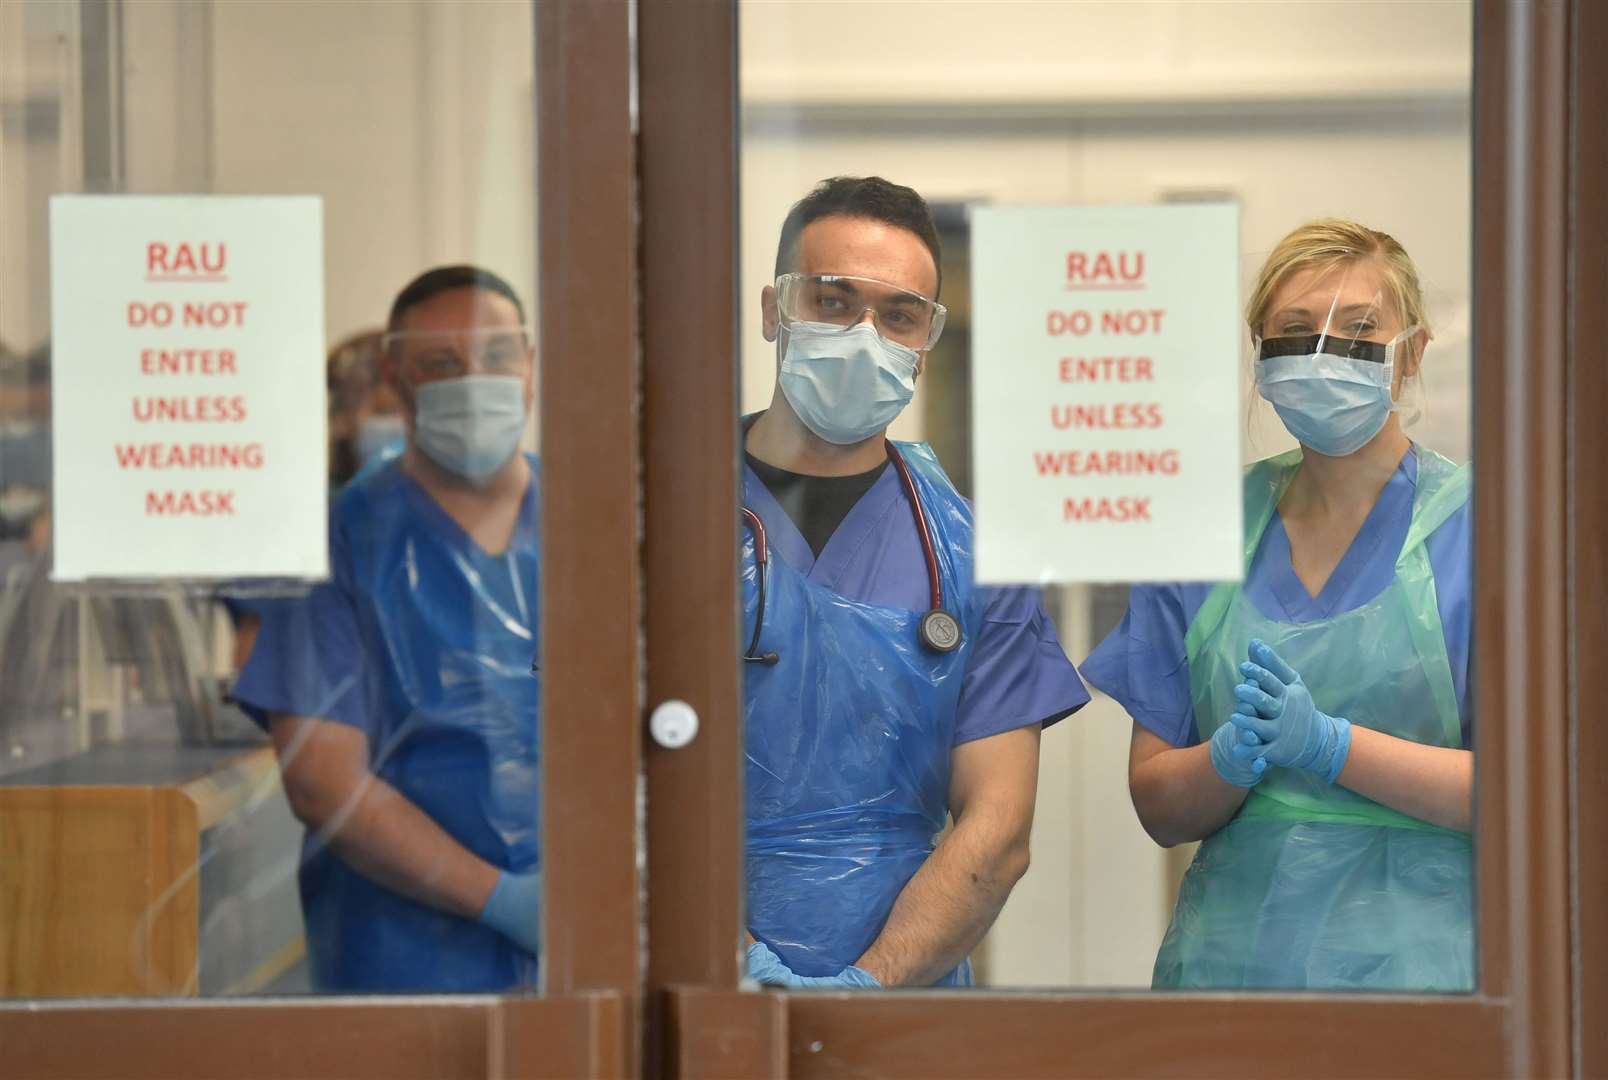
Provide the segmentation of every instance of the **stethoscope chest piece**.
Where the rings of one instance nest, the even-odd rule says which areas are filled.
[[[946,610],[935,609],[927,612],[920,621],[918,629],[918,636],[925,647],[937,653],[949,653],[958,648],[962,641],[962,631],[958,620]]]

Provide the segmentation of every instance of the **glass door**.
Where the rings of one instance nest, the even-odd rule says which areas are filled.
[[[638,1069],[640,708],[636,261],[629,7],[624,5],[84,3],[9,3],[0,14],[4,295],[0,308],[0,486],[3,490],[0,697],[0,1035],[12,1072],[33,1076],[633,1075]],[[206,521],[198,490],[234,492]]]
[[[737,5],[741,32],[719,15],[643,24],[644,206],[679,195],[682,214],[647,223],[645,311],[654,311],[655,273],[674,276],[687,316],[659,308],[672,334],[646,334],[649,542],[667,557],[648,566],[649,668],[709,722],[689,746],[648,748],[654,938],[675,936],[649,983],[670,988],[664,1049],[680,1075],[1060,1076],[1065,1075],[1437,1075],[1466,1071],[1566,1074],[1569,1060],[1564,669],[1502,630],[1523,624],[1528,642],[1563,643],[1566,586],[1547,540],[1519,520],[1563,521],[1562,443],[1540,435],[1563,400],[1565,349],[1542,325],[1561,300],[1563,131],[1565,76],[1519,58],[1567,54],[1570,29],[1563,9],[1484,3],[1394,10],[1390,21],[1422,16],[1412,61],[1392,54],[1400,38],[1356,9],[1235,5],[948,5],[914,18],[906,5],[837,6]],[[792,756],[754,741],[759,680],[796,658],[812,627],[776,613],[808,601],[835,536],[819,548],[779,485],[836,473],[755,437],[761,414],[785,408],[823,443],[853,445],[819,356],[794,346],[833,331],[824,300],[805,312],[786,274],[841,291],[852,278],[856,335],[890,342],[897,314],[860,294],[880,282],[909,307],[936,300],[947,316],[941,341],[922,340],[913,397],[888,438],[929,441],[955,486],[979,483],[978,368],[1011,360],[977,351],[1001,310],[1001,278],[981,276],[979,222],[1012,208],[1143,204],[1175,208],[1237,204],[1241,309],[1284,239],[1314,218],[1364,218],[1416,259],[1423,311],[1395,296],[1396,332],[1433,327],[1433,344],[1418,352],[1425,417],[1408,442],[1437,448],[1479,493],[1462,512],[1470,542],[1469,653],[1456,738],[1438,745],[1469,771],[1461,820],[1428,824],[1467,836],[1465,975],[1375,986],[1332,970],[1295,984],[1270,969],[1239,981],[1151,987],[1167,930],[1186,914],[1177,883],[1191,859],[1157,847],[1133,819],[1129,746],[1140,706],[1112,693],[1042,731],[1031,863],[985,934],[960,943],[974,974],[923,993],[940,964],[899,966],[879,938],[912,896],[907,879],[878,912],[845,908],[838,925],[873,917],[869,943],[815,948],[836,930],[770,907],[779,815],[763,804],[784,766],[808,762],[815,714],[794,715]],[[1126,591],[1084,581],[1041,600],[1067,658],[1080,664],[1134,609]],[[928,224],[890,219],[889,198],[783,223],[815,185],[835,199],[842,177],[883,177],[925,196]],[[908,232],[931,281],[908,280],[891,254],[877,266],[807,231],[834,216]],[[1296,330],[1265,327],[1254,315],[1230,361],[1288,446],[1321,438],[1289,425],[1277,393],[1256,393],[1269,340]],[[859,863],[824,830],[789,856],[819,890],[853,883],[880,849],[858,835]],[[734,564],[742,590],[737,621],[684,635],[686,606],[720,596]],[[738,220],[718,212],[719,179],[694,189],[695,162],[728,161],[735,145],[742,183]],[[757,497],[756,479],[772,496],[768,572],[752,529],[708,518]],[[1540,741],[1517,687],[1539,688],[1557,706]],[[964,828],[952,800],[932,829],[928,859]],[[870,649],[843,657],[813,685],[852,680]],[[735,395],[723,361],[734,319],[742,377]],[[1349,74],[1311,59],[1344,38]],[[687,499],[683,462],[695,462],[709,489]],[[772,584],[768,616],[757,616],[759,580]],[[1147,55],[1156,78],[1123,84]],[[1245,442],[1245,465],[1279,450]],[[1000,503],[977,490],[978,522]],[[746,833],[741,864],[722,848]],[[1068,63],[1067,42],[1099,55]],[[738,41],[734,68],[717,64]]]

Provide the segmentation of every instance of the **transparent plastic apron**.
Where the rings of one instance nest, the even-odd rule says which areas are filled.
[[[972,584],[972,515],[926,444],[895,443],[911,472],[928,519],[947,609],[963,621],[964,645],[949,654],[928,651],[918,641],[921,613],[850,599],[810,579],[771,550],[768,564],[767,601],[759,648],[777,650],[779,662],[745,669],[748,929],[798,975],[829,977],[856,961],[880,934],[900,893],[933,852],[947,817],[954,728],[965,673],[981,629],[982,602]],[[757,574],[751,535],[743,548],[744,626],[757,619]],[[937,982],[944,987],[972,985],[969,958]]]
[[[1253,789],[1236,817],[1202,844],[1180,887],[1178,903],[1153,971],[1156,986],[1255,988],[1350,988],[1376,990],[1471,990],[1473,985],[1472,838],[1409,817],[1302,770],[1275,768]],[[1427,745],[1461,747],[1460,719],[1425,539],[1469,498],[1470,471],[1416,446],[1419,467],[1413,517],[1389,586],[1365,605],[1330,618],[1298,625],[1270,620],[1259,612],[1238,584],[1220,584],[1209,595],[1186,634],[1194,713],[1203,742],[1235,710],[1239,667],[1253,638],[1265,640],[1303,677],[1319,709],[1362,726]],[[1247,569],[1281,497],[1302,461],[1298,450],[1255,464],[1246,479]]]
[[[368,712],[391,719],[372,748],[371,768],[465,848],[494,866],[524,872],[540,867],[540,680],[531,671],[540,606],[538,462],[527,455],[533,475],[508,552],[491,557],[476,545],[438,504],[394,465],[346,488],[336,518],[351,548],[352,585],[370,659],[362,669]],[[538,985],[538,959],[489,927],[411,900],[359,873],[309,832],[300,880],[314,987],[327,992],[493,992]]]

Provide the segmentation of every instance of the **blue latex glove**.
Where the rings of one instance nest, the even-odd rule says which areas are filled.
[[[851,964],[835,976],[813,977],[799,976],[786,966],[774,952],[762,942],[757,941],[747,949],[748,976],[763,984],[793,989],[878,989],[882,985],[869,973]]]
[[[1345,765],[1351,742],[1351,723],[1345,719],[1329,716],[1318,709],[1301,677],[1273,649],[1260,640],[1252,640],[1249,649],[1251,662],[1241,664],[1241,671],[1249,681],[1236,687],[1235,696],[1255,714],[1238,711],[1230,718],[1235,726],[1252,733],[1265,744],[1262,753],[1269,765],[1306,769],[1333,783]]]
[[[479,917],[479,922],[497,931],[533,955],[540,954],[541,876],[539,870],[520,874],[504,870],[498,877],[496,884]]]
[[[1212,765],[1221,779],[1234,786],[1250,788],[1261,780],[1268,764],[1263,754],[1265,747],[1255,734],[1239,727],[1232,719],[1213,732],[1210,742],[1210,757]]]

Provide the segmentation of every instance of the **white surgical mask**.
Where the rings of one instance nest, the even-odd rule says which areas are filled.
[[[1394,408],[1392,389],[1397,345],[1419,331],[1416,325],[1393,337],[1384,347],[1383,362],[1316,351],[1259,358],[1255,366],[1258,391],[1274,407],[1284,425],[1302,445],[1328,457],[1342,457],[1357,452],[1380,432]],[[1331,338],[1332,345],[1342,347],[1347,343]]]
[[[484,480],[508,462],[517,450],[526,422],[523,380],[517,376],[469,375],[420,385],[415,389],[416,403],[414,441],[434,461],[451,472],[473,481]]]
[[[829,323],[795,322],[784,328],[788,338],[781,365],[780,384],[783,394],[801,421],[823,440],[845,446],[866,440],[886,428],[911,400],[920,353],[881,336],[869,321],[847,328]]]

